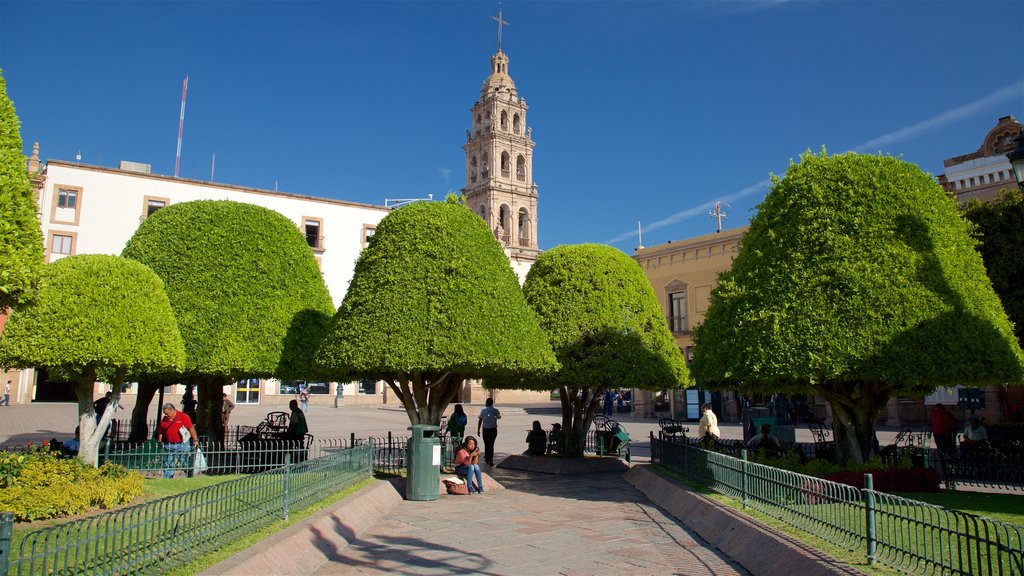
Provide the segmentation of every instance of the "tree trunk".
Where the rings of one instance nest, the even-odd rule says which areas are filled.
[[[884,407],[888,400],[888,394],[880,389],[875,383],[854,383],[846,389],[837,389],[835,394],[823,394],[833,410],[833,428],[835,436],[837,463],[844,467],[847,463],[862,464],[870,458],[875,432],[875,425],[879,411]]]
[[[588,388],[579,389],[562,387],[559,392],[562,403],[563,435],[565,442],[561,456],[571,458],[584,457],[587,433],[593,421],[599,402],[600,396],[595,390]]]
[[[74,380],[76,394],[78,398],[80,437],[79,458],[84,462],[93,466],[98,466],[98,458],[101,441],[114,416],[121,393],[121,384],[124,378],[125,370],[117,370],[111,383],[112,389],[112,397],[100,421],[96,422],[92,396],[95,379],[95,368],[91,368],[84,371]]]
[[[386,382],[403,405],[412,426],[420,424],[438,426],[447,407],[457,396],[464,380],[464,376],[447,373],[435,376],[416,373],[409,375],[401,374]]]
[[[148,425],[148,420],[150,416],[150,410],[152,401],[161,386],[153,381],[139,380],[135,406],[132,412],[131,419],[130,432],[128,440],[132,443],[141,443],[150,438],[150,431]]]
[[[224,388],[231,380],[225,376],[206,376],[196,379],[196,390],[198,391],[197,422],[194,423],[197,433],[212,441],[219,442],[224,442],[224,434],[222,422],[222,416]]]

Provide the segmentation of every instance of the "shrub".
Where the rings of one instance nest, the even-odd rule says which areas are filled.
[[[59,459],[56,454],[45,450],[20,453],[0,453],[0,510],[13,512],[17,521],[44,519],[82,513],[94,508],[110,508],[128,503],[142,494],[144,479],[140,473],[127,471],[123,467],[107,463],[97,469],[84,463],[78,459]]]

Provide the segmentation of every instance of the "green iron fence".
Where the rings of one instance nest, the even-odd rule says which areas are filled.
[[[372,473],[372,452],[369,445],[360,445],[296,463],[291,463],[291,454],[285,454],[285,465],[275,469],[173,496],[30,532],[21,541],[16,551],[9,550],[11,518],[0,519],[0,575],[24,576],[37,575],[69,575],[160,574],[212,551],[280,518],[288,519],[290,510],[303,508],[333,492],[370,477]]]
[[[745,454],[738,458],[679,443],[660,440],[651,434],[651,461],[657,461],[721,493],[741,501],[744,507],[750,507],[797,528],[814,534],[831,543],[853,551],[864,550],[868,564],[879,562],[908,574],[980,576],[1024,576],[1024,527],[1013,525],[873,490],[871,474],[865,474],[865,487],[859,489],[846,485],[746,461]]]

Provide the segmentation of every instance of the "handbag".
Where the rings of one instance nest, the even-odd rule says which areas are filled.
[[[208,468],[208,464],[204,454],[202,452],[197,446],[193,463],[193,475],[198,475],[204,473]]]

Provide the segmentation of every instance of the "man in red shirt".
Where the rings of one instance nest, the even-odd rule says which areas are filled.
[[[186,475],[192,477],[192,471],[189,465],[190,439],[198,440],[198,436],[188,415],[183,412],[177,410],[173,404],[168,403],[163,406],[163,415],[158,428],[158,440],[163,443],[165,453],[163,478],[173,478],[176,469],[182,469],[186,471]]]
[[[957,422],[954,416],[945,409],[944,405],[940,403],[935,405],[931,412],[931,422],[933,435],[936,446],[941,453],[952,456],[954,444],[954,435],[958,426]]]

